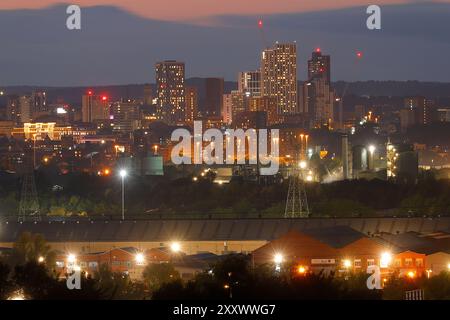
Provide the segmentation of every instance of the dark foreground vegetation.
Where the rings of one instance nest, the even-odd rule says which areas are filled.
[[[106,265],[101,265],[95,274],[82,274],[81,290],[68,290],[64,276],[56,273],[53,267],[55,254],[40,235],[25,233],[20,237],[11,253],[0,258],[0,299],[85,299],[133,299],[174,300],[236,299],[240,300],[251,299],[370,299],[390,299],[403,300],[407,290],[423,289],[425,299],[450,299],[450,272],[446,272],[427,278],[400,278],[394,275],[386,282],[383,290],[368,290],[366,286],[367,275],[363,273],[341,275],[303,274],[296,273],[294,266],[288,265],[282,267],[280,271],[276,271],[273,265],[252,266],[251,257],[244,255],[230,255],[212,265],[189,281],[182,280],[173,265],[169,263],[159,264],[150,264],[145,267],[141,281],[133,281],[126,275],[112,272]]]
[[[180,177],[183,173],[181,168],[171,168],[166,170],[166,175],[161,177],[145,177],[129,176],[125,184],[126,210],[127,217],[145,218],[174,217],[279,217],[283,215],[287,191],[287,181],[271,184],[258,184],[235,179],[229,184],[218,185],[212,182],[212,175],[200,176],[194,182],[192,176]],[[358,180],[334,182],[326,184],[308,183],[306,189],[312,217],[356,217],[379,216],[450,216],[450,180],[438,180],[429,174],[421,177],[417,184],[407,185],[400,185],[380,180]],[[55,174],[51,167],[44,167],[37,172],[37,184],[41,214],[53,217],[112,217],[121,215],[121,189],[120,178],[113,174],[109,176],[99,176],[77,173],[62,175]],[[19,177],[13,174],[0,173],[0,216],[17,216],[20,199],[21,182]]]

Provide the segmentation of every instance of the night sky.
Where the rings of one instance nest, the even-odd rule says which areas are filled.
[[[299,79],[306,78],[306,62],[314,48],[320,47],[324,53],[332,54],[332,80],[401,80],[450,81],[450,1],[376,1],[382,7],[382,30],[373,31],[367,30],[365,9],[368,4],[358,0],[348,1],[272,1],[212,0],[132,1],[124,6],[119,0],[77,1],[82,7],[82,31],[68,31],[65,26],[67,5],[55,5],[56,1],[2,0],[0,4],[0,86],[13,85],[98,85],[154,82],[154,65],[157,60],[176,59],[186,62],[187,76],[219,76],[234,81],[238,71],[258,68],[261,48],[276,41],[297,41],[298,51]],[[264,36],[258,28],[257,22],[261,18],[264,22]],[[355,57],[356,51],[363,51],[364,57],[357,63]]]

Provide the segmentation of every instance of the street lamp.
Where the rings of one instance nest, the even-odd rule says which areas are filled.
[[[374,170],[374,153],[376,149],[375,145],[369,145],[368,148],[369,154],[368,165],[368,169],[370,170]]]
[[[343,261],[343,266],[347,269],[349,269],[350,268],[352,264],[350,260],[347,259]]]
[[[120,178],[121,176],[122,188],[122,220],[126,219],[125,218],[125,214],[124,197],[124,180],[127,175],[127,171],[123,169],[122,168],[119,172]]]
[[[67,261],[70,263],[75,263],[76,261],[76,256],[73,254],[69,254],[67,258]]]
[[[283,258],[282,254],[278,254],[280,253],[276,254],[275,254],[274,258],[274,262],[277,264],[281,264],[283,262]]]
[[[181,247],[180,243],[176,242],[173,242],[170,247],[170,248],[173,253],[177,253],[180,252],[181,248]]]
[[[301,169],[306,169],[307,165],[306,161],[300,161],[299,166]]]
[[[392,260],[392,254],[388,252],[383,252],[381,255],[380,263],[380,267],[383,268],[387,268],[391,262]]]
[[[303,266],[299,266],[297,271],[298,271],[299,274],[305,274],[306,272],[306,268]]]
[[[282,271],[281,270],[281,265],[284,259],[282,254],[278,253],[276,254],[275,254],[274,258],[275,266],[275,270],[278,272]]]
[[[145,257],[143,253],[137,253],[135,257],[136,264],[139,265],[143,265],[145,261]]]

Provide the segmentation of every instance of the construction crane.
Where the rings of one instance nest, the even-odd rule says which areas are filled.
[[[262,19],[259,19],[258,22],[258,28],[260,31],[261,39],[263,47],[263,49],[265,49],[269,48],[269,46],[266,37],[264,27],[264,23]]]

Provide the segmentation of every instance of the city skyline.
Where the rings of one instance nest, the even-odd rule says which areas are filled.
[[[197,77],[218,77],[235,81],[239,71],[256,69],[263,49],[277,41],[284,42],[298,41],[298,79],[306,79],[307,60],[311,51],[318,47],[333,57],[332,81],[341,80],[391,80],[450,81],[448,74],[439,72],[449,64],[438,57],[450,54],[450,47],[445,36],[436,31],[445,28],[448,22],[440,18],[450,11],[450,5],[443,3],[412,4],[382,7],[383,17],[382,31],[370,31],[365,26],[366,14],[363,7],[302,13],[261,15],[220,16],[213,25],[202,25],[145,19],[113,7],[95,7],[83,8],[82,31],[70,31],[65,28],[65,5],[29,11],[0,11],[0,34],[6,46],[0,61],[3,71],[0,77],[0,86],[15,85],[70,86],[106,85],[136,83],[154,83],[153,64],[159,61],[171,59],[186,62],[186,78]],[[7,31],[14,22],[14,17],[28,18],[30,24],[11,32]],[[360,49],[364,54],[364,61],[359,68],[355,68],[354,55]],[[262,36],[257,24],[261,17],[264,25]],[[408,52],[407,59],[403,59],[403,52]],[[84,53],[80,48],[89,50],[89,55]],[[425,21],[420,26],[413,21]],[[427,65],[419,63],[425,60],[429,61]],[[408,51],[413,45],[416,50]],[[110,21],[122,21],[117,24]]]

